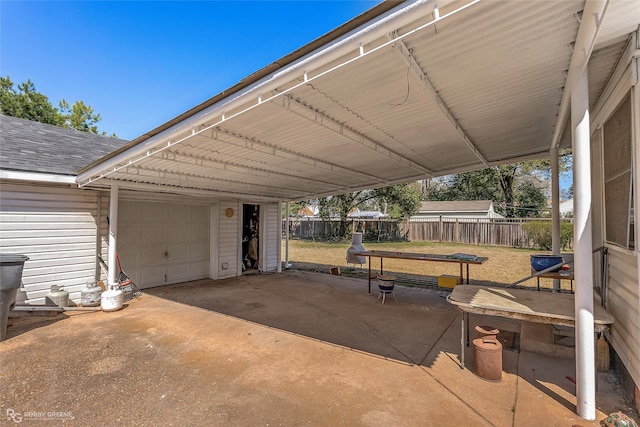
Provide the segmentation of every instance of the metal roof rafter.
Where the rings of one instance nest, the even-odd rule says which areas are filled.
[[[168,160],[173,160],[184,164],[195,165],[220,169],[219,165],[223,166],[223,169],[227,170],[226,167],[229,166],[237,169],[241,169],[251,175],[255,175],[255,172],[259,172],[265,174],[265,176],[271,176],[275,175],[284,177],[286,181],[290,178],[297,180],[309,181],[321,185],[339,187],[337,184],[326,181],[319,180],[298,175],[290,174],[278,171],[274,171],[264,168],[249,167],[244,165],[215,159],[202,156],[198,156],[181,152],[177,151],[167,151],[163,152],[162,158]],[[179,160],[178,157],[180,157],[193,160],[193,162]]]
[[[476,145],[468,135],[463,127],[442,98],[424,70],[420,66],[413,55],[411,50],[406,45],[403,40],[400,39],[395,41],[393,46],[395,51],[400,55],[415,77],[417,77],[426,89],[430,91],[434,96],[438,105],[448,119],[453,125],[456,130],[462,137],[465,143],[477,158],[487,167],[489,166],[487,159],[481,154]],[[387,35],[388,40],[393,40],[398,37],[397,32]]]
[[[171,171],[139,165],[132,165],[127,168],[127,173],[131,173],[128,169],[134,169],[136,177],[144,178],[147,177],[155,177],[179,182],[178,187],[182,186],[183,182],[188,182],[192,184],[199,183],[207,184],[213,181],[222,182],[226,184],[233,184],[247,187],[253,189],[258,188],[264,191],[276,189],[276,193],[281,190],[296,191],[296,190],[284,188],[281,186],[273,186],[243,181],[232,180],[223,178],[206,176],[207,175]],[[148,172],[152,174],[144,174]]]
[[[282,98],[282,103],[273,101],[272,103],[285,109],[316,124],[358,143],[391,159],[405,166],[432,177],[435,174],[431,170],[422,166],[361,133],[318,111],[296,99],[290,94]],[[303,112],[296,111],[296,106],[301,107]]]
[[[387,181],[379,177],[346,168],[334,163],[310,156],[299,153],[292,150],[281,148],[276,146],[256,139],[241,135],[229,130],[218,128],[212,132],[211,138],[222,142],[233,143],[218,139],[215,133],[220,133],[242,140],[243,142],[242,146],[249,148],[253,148],[256,146],[267,149],[267,151],[263,151],[275,156],[290,160],[296,160],[305,162],[309,165],[337,173],[363,180],[370,180]]]

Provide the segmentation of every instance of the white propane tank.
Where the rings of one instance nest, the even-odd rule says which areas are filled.
[[[122,307],[123,303],[123,292],[119,288],[119,284],[111,284],[109,289],[101,294],[101,307],[103,311],[117,311]]]
[[[90,307],[99,306],[101,303],[101,298],[102,288],[96,285],[95,281],[87,281],[85,288],[81,290],[81,305],[85,307]]]
[[[63,286],[57,285],[51,285],[50,292],[46,295],[45,299],[47,305],[54,305],[60,307],[69,307],[69,292],[64,290]]]

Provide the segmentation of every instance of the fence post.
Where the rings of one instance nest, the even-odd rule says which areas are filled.
[[[480,229],[480,219],[478,218],[476,219],[477,237],[477,245],[480,245],[480,240],[481,236]]]
[[[459,243],[459,220],[460,219],[456,218],[455,227],[455,242],[458,243]]]
[[[442,242],[443,232],[443,224],[442,215],[440,215],[439,218],[439,242]]]

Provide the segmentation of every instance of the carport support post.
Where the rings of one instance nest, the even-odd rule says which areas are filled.
[[[289,261],[289,250],[290,228],[290,202],[286,201],[286,223],[285,246],[285,267],[287,270],[290,266]]]
[[[588,75],[586,67],[571,86],[571,122],[573,138],[574,174],[574,206],[575,276],[576,287],[575,294],[576,387],[577,407],[577,414],[587,420],[594,420],[596,416],[595,395],[596,374],[595,369],[595,352],[594,323],[592,248],[591,189],[590,130],[588,103]]]
[[[552,251],[553,255],[560,255],[561,251],[560,215],[559,208],[559,152],[558,147],[553,146],[550,151],[551,177],[552,201]],[[560,290],[560,279],[553,279],[553,288],[555,292]]]
[[[118,206],[119,188],[117,183],[111,183],[110,199],[109,220],[109,234],[108,257],[108,285],[117,283],[118,270],[116,258],[116,251],[118,216]]]

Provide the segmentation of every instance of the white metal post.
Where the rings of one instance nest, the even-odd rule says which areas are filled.
[[[111,183],[110,199],[109,220],[109,234],[108,257],[108,265],[109,269],[108,274],[108,283],[109,285],[117,283],[118,272],[119,273],[116,260],[117,246],[118,207],[119,188],[117,183]]]
[[[282,232],[283,230],[281,214],[282,212],[282,203],[280,200],[277,204],[277,216],[280,217],[277,224],[278,236],[279,242],[277,250],[277,266],[276,271],[281,273],[282,269]]]
[[[560,255],[561,249],[560,216],[559,205],[560,201],[559,192],[559,151],[556,146],[552,146],[550,153],[551,175],[552,203],[552,251],[554,255]],[[554,291],[560,290],[560,279],[553,279],[553,287]]]
[[[286,241],[285,246],[285,268],[289,268],[290,267],[289,260],[289,249],[290,227],[290,203],[286,201],[286,232],[285,237]]]
[[[588,75],[586,67],[571,87],[571,124],[573,133],[574,177],[574,207],[575,281],[576,285],[575,296],[576,384],[577,410],[578,415],[587,420],[594,420],[596,415],[595,396],[595,356],[593,284],[592,245],[590,135],[588,101]]]

